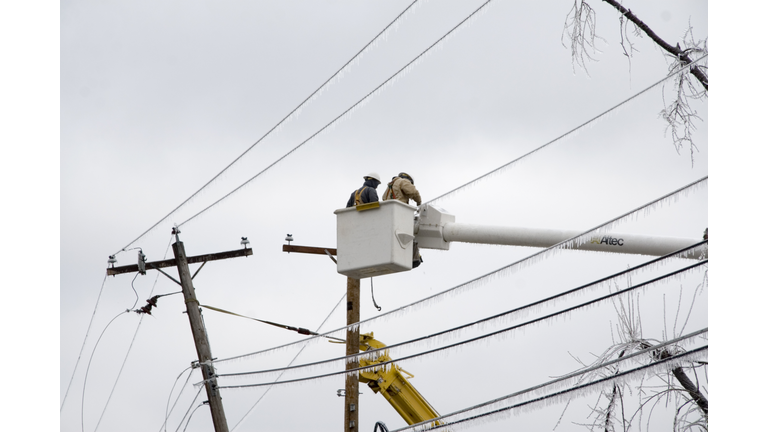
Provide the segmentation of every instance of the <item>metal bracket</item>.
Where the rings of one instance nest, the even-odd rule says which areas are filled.
[[[201,265],[192,276],[191,279],[193,280],[195,277],[203,267],[208,261],[203,261],[203,263]]]
[[[334,263],[337,263],[337,261],[328,250],[329,249],[324,249],[324,251]]]
[[[176,283],[181,286],[183,285],[177,280],[162,270],[151,263],[147,263],[150,267],[156,270],[157,270]]]

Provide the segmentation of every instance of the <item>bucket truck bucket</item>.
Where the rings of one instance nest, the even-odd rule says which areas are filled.
[[[389,200],[377,203],[365,204],[359,206],[336,210],[337,222],[337,272],[352,278],[360,279],[404,271],[412,269],[415,207],[396,200]]]

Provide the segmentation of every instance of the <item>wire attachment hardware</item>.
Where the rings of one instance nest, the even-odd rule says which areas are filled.
[[[146,260],[147,260],[146,256],[141,249],[139,249],[138,256],[138,272],[142,275],[146,275]]]

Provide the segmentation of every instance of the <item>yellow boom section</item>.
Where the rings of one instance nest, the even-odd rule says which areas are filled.
[[[436,418],[440,415],[413,386],[408,379],[414,376],[393,363],[376,367],[375,365],[384,362],[391,361],[388,350],[384,350],[368,358],[360,358],[360,367],[374,366],[373,370],[361,371],[359,381],[365,383],[376,393],[381,393],[406,422],[410,425]],[[373,338],[373,333],[360,334],[360,350],[365,351],[387,347],[383,343]],[[443,424],[437,420],[433,425]]]

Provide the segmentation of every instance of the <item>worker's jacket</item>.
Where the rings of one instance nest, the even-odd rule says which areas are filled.
[[[352,192],[352,193],[347,203],[346,207],[352,207],[356,205],[355,201],[355,197],[358,192],[360,192],[360,199],[361,203],[365,203],[376,202],[379,200],[378,195],[375,188],[379,185],[378,181],[371,179],[367,179],[364,183],[363,187]]]
[[[421,197],[419,192],[409,180],[399,177],[395,177],[387,186],[383,199],[384,201],[392,199],[396,199],[408,205],[409,199],[413,199],[417,205],[421,205]]]

